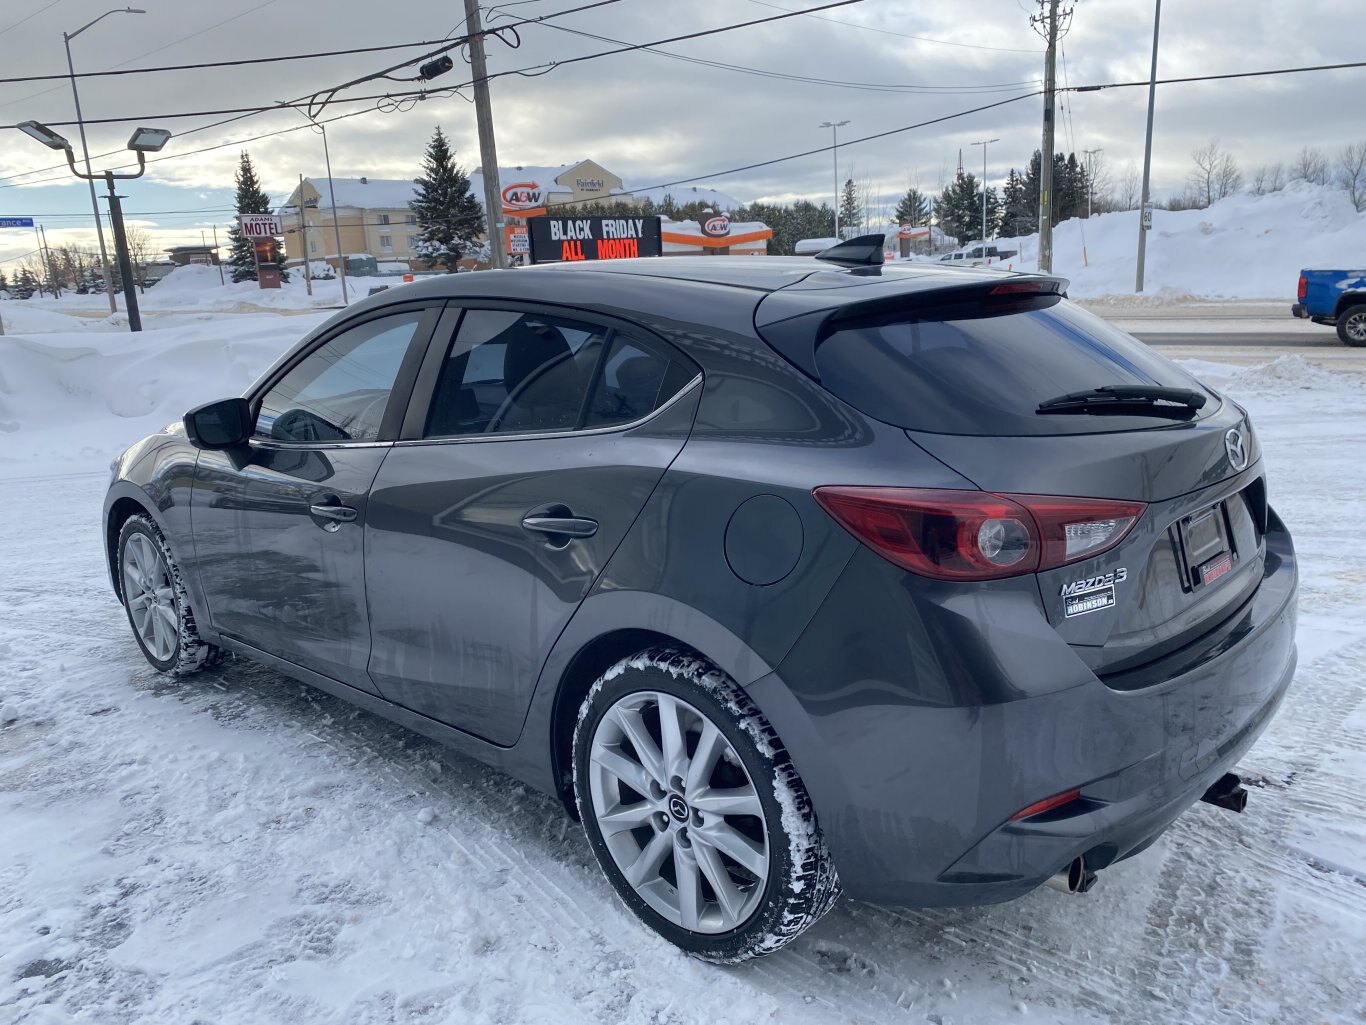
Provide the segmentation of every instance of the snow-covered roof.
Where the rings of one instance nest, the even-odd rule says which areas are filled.
[[[375,210],[406,209],[415,195],[415,182],[407,179],[351,178],[332,178],[331,191],[338,209]],[[711,188],[686,185],[663,188],[645,188],[634,192],[629,185],[622,189],[614,189],[602,199],[631,197],[638,201],[648,198],[657,205],[668,195],[679,205],[700,201],[718,209],[729,211],[740,208],[743,204],[732,196]],[[556,184],[554,180],[582,162],[555,166],[500,167],[499,178],[501,187],[522,183],[532,183],[544,190],[547,195],[569,195],[573,190]],[[328,178],[305,178],[320,196],[319,209],[332,209]],[[471,193],[482,201],[483,173],[477,170],[470,173]]]

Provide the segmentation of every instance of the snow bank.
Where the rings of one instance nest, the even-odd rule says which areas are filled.
[[[98,322],[48,310],[32,304],[32,300],[17,300],[0,304],[0,318],[6,335],[37,332],[54,332],[58,331],[73,332],[80,331]]]
[[[1160,301],[1192,298],[1282,298],[1291,303],[1301,268],[1359,266],[1366,257],[1366,212],[1357,213],[1343,191],[1300,182],[1268,195],[1237,194],[1200,211],[1154,211],[1154,225],[1148,236],[1145,261],[1145,292]],[[1054,271],[1070,279],[1072,297],[1133,295],[1139,213],[1128,211],[1065,221],[1054,232]],[[1014,268],[1032,270],[1037,266],[1039,238],[1035,235],[1000,242],[1020,250]]]
[[[326,314],[287,317],[274,314],[219,316],[206,314],[163,320],[158,329],[132,334],[122,331],[98,331],[10,334],[0,339],[0,475],[101,470],[129,444],[177,419],[196,404],[241,393],[280,355],[325,318]]]

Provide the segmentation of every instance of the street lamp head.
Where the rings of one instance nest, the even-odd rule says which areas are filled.
[[[824,128],[837,128],[848,124],[851,122],[848,119],[836,122],[828,121],[822,123],[817,127]]]
[[[127,145],[128,149],[141,153],[160,151],[171,137],[172,133],[166,129],[139,127],[134,132]]]
[[[62,136],[39,122],[31,120],[17,124],[19,130],[51,149],[60,151],[65,150],[70,150],[70,143]]]
[[[148,13],[143,9],[136,9],[129,7],[124,9],[123,13],[138,14],[143,14]]]

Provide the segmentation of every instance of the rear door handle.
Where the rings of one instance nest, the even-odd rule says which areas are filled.
[[[522,521],[522,526],[528,531],[570,538],[589,538],[595,535],[599,526],[597,521],[586,518],[566,516],[528,515]]]

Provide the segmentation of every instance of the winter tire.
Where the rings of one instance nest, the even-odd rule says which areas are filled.
[[[643,922],[689,954],[717,963],[736,963],[780,949],[821,918],[835,903],[841,891],[806,791],[779,739],[746,694],[716,667],[688,651],[657,647],[618,662],[595,683],[582,703],[574,737],[575,796],[588,839],[600,866],[622,899]]]
[[[1355,347],[1366,346],[1366,305],[1358,305],[1347,308],[1336,320],[1336,330],[1341,341],[1348,346]]]
[[[186,675],[222,661],[222,650],[200,639],[180,571],[159,528],[148,516],[137,514],[128,518],[120,533],[118,543],[118,564],[120,593],[135,638],[147,661],[160,671],[177,675]]]

